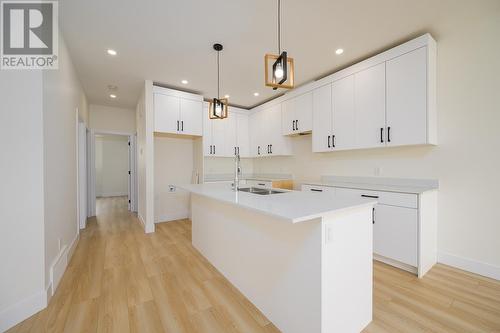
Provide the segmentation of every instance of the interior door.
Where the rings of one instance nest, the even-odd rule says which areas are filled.
[[[177,133],[177,122],[180,118],[180,99],[177,97],[170,96],[158,93],[154,93],[154,124],[155,132],[170,133]]]
[[[318,88],[313,91],[313,114],[312,118],[313,122],[312,131],[312,148],[313,152],[320,152],[331,151],[332,119],[332,98],[331,83]]]
[[[344,149],[355,148],[356,144],[356,122],[354,100],[354,76],[352,75],[334,82],[332,83],[333,117],[333,134],[335,137],[331,140],[335,150]]]
[[[387,145],[398,145],[421,144],[426,143],[427,113],[427,47],[423,47],[388,61],[386,65],[387,85]]]
[[[201,136],[202,134],[202,124],[203,122],[202,117],[202,113],[203,109],[201,101],[190,100],[181,98],[180,101],[180,118],[179,118],[181,122],[180,127],[180,133],[188,135]]]
[[[375,210],[373,236],[374,253],[416,267],[417,265],[417,238],[418,213],[417,209],[377,204]]]
[[[385,146],[385,63],[383,63],[364,70],[355,74],[354,79],[355,106],[356,118],[356,146],[359,148],[365,148]]]

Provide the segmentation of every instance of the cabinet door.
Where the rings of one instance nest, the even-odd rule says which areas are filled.
[[[250,130],[250,153],[252,157],[257,157],[262,156],[263,148],[261,147],[262,137],[263,136],[261,127],[262,111],[253,113],[249,116]]]
[[[332,145],[335,150],[355,148],[356,146],[356,121],[354,103],[354,76],[352,75],[337,81],[333,82],[332,87],[333,113],[333,134]]]
[[[189,135],[202,136],[202,113],[203,109],[201,101],[197,101],[180,98],[180,113],[181,127],[179,133]]]
[[[354,78],[355,90],[356,134],[356,144],[357,148],[365,148],[385,146],[385,62],[355,74]]]
[[[312,92],[308,92],[295,98],[295,118],[296,122],[295,126],[296,130],[295,132],[299,133],[308,132],[312,130],[312,109],[313,101]]]
[[[296,119],[295,114],[295,110],[296,100],[297,99],[293,98],[282,103],[282,133],[283,135],[287,135],[294,134],[295,130],[295,121]]]
[[[203,146],[204,156],[211,156],[213,151],[212,150],[212,123],[213,121],[209,119],[208,110],[208,104],[204,102],[203,109]]]
[[[291,145],[290,138],[282,135],[281,126],[282,125],[281,120],[281,103],[276,105],[275,105],[268,109],[264,110],[266,138],[271,146],[269,150],[269,155],[277,156],[290,155],[291,153]],[[267,143],[265,147],[267,153]]]
[[[237,141],[237,114],[229,112],[228,117],[223,120],[219,120],[225,122],[224,134],[225,140],[224,145],[225,143],[225,149],[224,156],[229,157],[234,157],[236,153]]]
[[[237,145],[239,148],[239,152],[241,157],[250,157],[250,153],[249,132],[249,119],[248,115],[238,114],[237,117],[237,131],[236,129],[237,137]]]
[[[427,47],[423,47],[398,57],[386,62],[387,90],[387,145],[401,145],[422,144],[426,143],[427,131]]]
[[[211,120],[212,126],[212,156],[220,157],[224,157],[226,152],[225,137],[225,129],[226,119],[217,119]]]
[[[374,253],[416,267],[417,265],[417,258],[418,218],[417,209],[398,207],[378,204],[375,208],[373,235],[373,239]]]
[[[177,127],[179,119],[180,113],[180,101],[178,97],[175,97],[157,93],[155,93],[153,102],[154,104],[154,128],[155,132],[170,133],[177,133]]]
[[[320,152],[331,151],[332,120],[332,98],[331,83],[314,90],[312,94],[313,96],[313,114],[312,137],[312,148],[313,152]]]

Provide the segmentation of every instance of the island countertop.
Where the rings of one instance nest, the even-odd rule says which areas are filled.
[[[359,207],[376,205],[376,201],[372,199],[356,198],[340,198],[331,196],[326,193],[319,193],[296,191],[287,191],[281,190],[283,193],[264,195],[239,191],[237,192],[232,190],[230,184],[191,184],[187,185],[180,185],[179,188],[186,190],[192,193],[217,200],[255,211],[285,220],[291,223],[295,223],[307,221],[321,217],[328,213],[337,212]]]

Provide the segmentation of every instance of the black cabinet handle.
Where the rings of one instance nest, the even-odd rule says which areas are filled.
[[[378,196],[370,195],[366,195],[362,194],[361,197],[372,198],[378,199],[380,197]]]
[[[335,148],[335,135],[332,135],[332,147]]]
[[[330,134],[328,137],[328,148],[331,148],[330,139]]]
[[[373,206],[372,211],[372,224],[375,224],[375,209]]]
[[[294,121],[296,122],[296,127],[295,125],[297,131],[298,130],[299,130],[298,126],[299,120]]]
[[[267,184],[262,183],[258,183],[259,186],[265,186]]]
[[[270,154],[270,145],[268,145],[267,148],[267,153]]]
[[[258,155],[260,155],[260,146],[258,146]]]
[[[234,148],[234,155],[236,156],[237,155],[236,148],[235,146]]]
[[[212,154],[212,145],[210,145],[210,154]]]
[[[323,192],[323,190],[319,189],[317,189],[311,188],[310,191],[317,192]]]
[[[181,131],[183,131],[183,121],[181,121]]]
[[[270,154],[274,153],[272,151],[272,143],[270,146]]]
[[[292,123],[292,130],[295,131],[295,120],[293,120]]]
[[[239,156],[240,152],[240,147],[237,147],[237,153]]]
[[[388,135],[387,141],[390,142],[391,142],[390,135],[390,131],[391,127],[388,127],[387,130],[387,137]]]
[[[217,153],[216,152],[216,147],[217,146],[213,145],[213,154]]]
[[[380,142],[383,143],[384,143],[383,136],[383,130],[385,129],[381,128],[380,129]]]
[[[177,122],[177,131],[179,131],[179,119]]]

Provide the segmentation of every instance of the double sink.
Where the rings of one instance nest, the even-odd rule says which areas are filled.
[[[238,191],[257,194],[262,195],[269,195],[274,194],[285,193],[285,191],[281,191],[273,189],[262,188],[258,187],[249,187],[247,188],[239,188]]]

